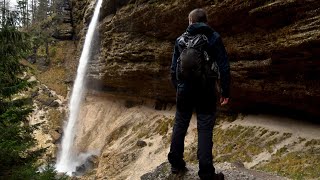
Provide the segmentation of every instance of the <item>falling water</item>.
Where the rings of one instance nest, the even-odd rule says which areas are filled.
[[[83,93],[83,89],[84,79],[87,67],[89,57],[91,48],[91,44],[93,39],[99,15],[100,9],[102,4],[102,0],[98,0],[95,9],[94,14],[91,21],[87,32],[83,49],[79,63],[76,79],[74,84],[70,102],[69,103],[69,118],[67,123],[64,129],[64,135],[62,140],[61,149],[58,158],[56,166],[56,170],[59,172],[64,172],[70,175],[76,171],[76,167],[82,163],[80,158],[73,150],[73,143],[75,136],[75,125],[78,117],[80,105]]]

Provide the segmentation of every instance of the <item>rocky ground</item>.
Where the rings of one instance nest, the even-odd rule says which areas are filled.
[[[286,178],[270,174],[264,172],[260,172],[246,169],[243,165],[239,164],[223,163],[221,163],[216,165],[216,173],[222,172],[224,175],[226,180],[284,180],[288,178]],[[141,180],[198,180],[200,179],[197,174],[198,170],[198,167],[193,165],[187,165],[187,167],[188,171],[176,175],[172,174],[170,169],[170,165],[167,161],[159,166],[153,171],[142,176],[141,175]]]
[[[87,171],[80,179],[111,179],[120,180],[124,179],[133,180],[138,179],[145,174],[158,168],[156,172],[166,168],[167,164],[157,167],[166,161],[172,129],[174,114],[174,106],[168,106],[166,110],[154,110],[154,103],[141,99],[131,99],[99,94],[92,94],[87,97],[81,112],[81,119],[78,124],[78,134],[75,140],[78,153],[98,153],[93,169]],[[307,122],[267,115],[224,115],[220,113],[214,132],[213,147],[214,160],[218,170],[224,172],[229,179],[245,178],[250,179],[279,179],[283,178],[296,179],[315,179],[319,177],[320,167],[318,163],[320,159],[320,126]],[[188,177],[196,176],[197,160],[196,156],[197,146],[197,136],[196,121],[193,116],[186,138],[185,152],[184,156],[190,170]],[[158,173],[150,173],[151,178]]]
[[[38,128],[34,132],[34,136],[37,141],[37,146],[34,148],[45,148],[46,150],[43,156],[40,161],[46,163],[51,163],[55,161],[58,150],[58,142],[60,142],[62,134],[63,121],[65,120],[66,114],[66,110],[67,100],[63,97],[59,95],[54,91],[50,89],[46,86],[38,82],[38,84],[30,90],[31,96],[33,99],[34,104],[33,105],[34,108],[32,113],[28,117],[30,125],[39,125]]]

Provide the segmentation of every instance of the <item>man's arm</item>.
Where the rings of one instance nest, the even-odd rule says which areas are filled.
[[[221,90],[222,90],[221,94],[222,98],[220,99],[220,103],[223,105],[228,103],[229,94],[230,90],[230,67],[226,51],[223,43],[221,38],[219,34],[215,32],[214,34],[215,38],[215,40],[213,46],[215,50],[216,60],[217,64],[219,68],[220,74],[220,78]]]
[[[172,58],[172,62],[170,70],[171,70],[171,79],[173,86],[174,84],[175,89],[177,89],[177,82],[176,75],[177,59],[179,58],[180,54],[178,47],[178,41],[176,40],[174,48],[174,50]]]

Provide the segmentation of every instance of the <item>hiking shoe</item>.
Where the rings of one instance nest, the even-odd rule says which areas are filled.
[[[215,172],[213,180],[224,180],[224,174],[220,172],[217,174]]]
[[[200,179],[203,180],[224,180],[224,174],[220,172],[221,173],[215,174],[217,173],[211,174],[202,175],[200,176],[199,174]]]
[[[172,174],[186,173],[185,172],[189,170],[184,166],[182,167],[175,167],[171,166],[171,170]]]

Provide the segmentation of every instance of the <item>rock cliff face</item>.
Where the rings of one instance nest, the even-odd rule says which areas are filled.
[[[209,17],[209,24],[222,35],[231,63],[232,73],[231,104],[232,108],[245,107],[259,107],[264,108],[273,107],[289,109],[320,116],[320,95],[320,3],[316,0],[253,0],[249,1],[235,0],[217,1],[195,0],[124,0],[120,1],[104,0],[99,29],[101,44],[99,53],[90,64],[89,73],[89,87],[98,90],[119,94],[156,99],[166,102],[174,102],[175,93],[169,81],[169,69],[174,40],[184,31],[188,24],[187,15],[193,8],[202,7],[207,10]],[[81,29],[87,22],[93,11],[89,1],[72,1],[77,36],[82,36]]]
[[[54,28],[53,27],[54,31],[52,35],[55,39],[64,40],[72,40],[74,35],[72,16],[71,8],[70,4],[68,0],[67,0],[60,4],[59,3],[60,8],[58,13],[60,18],[58,19]]]

